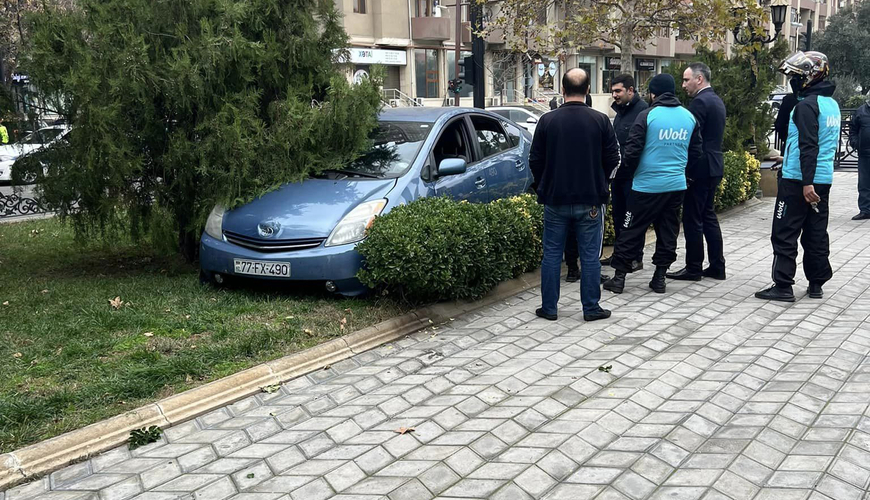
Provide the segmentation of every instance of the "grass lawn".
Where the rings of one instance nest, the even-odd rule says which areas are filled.
[[[222,289],[200,286],[197,268],[175,256],[159,255],[147,245],[133,243],[126,239],[110,246],[99,242],[80,244],[74,241],[72,229],[53,219],[0,225],[0,454],[124,412],[150,402],[393,317],[404,311],[392,302],[372,299],[356,300],[336,298],[320,292],[249,286]],[[121,304],[109,302],[119,296]]]

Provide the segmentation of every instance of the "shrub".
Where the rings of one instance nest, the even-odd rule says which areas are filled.
[[[755,196],[760,180],[760,162],[748,152],[729,152],[724,153],[724,176],[718,188],[714,201],[716,210],[720,211],[737,205]]]
[[[543,209],[530,194],[484,204],[456,202],[446,198],[425,198],[394,209],[388,214],[375,220],[366,239],[357,247],[365,259],[365,267],[359,274],[360,281],[370,287],[400,294],[408,301],[428,301],[450,299],[468,299],[480,297],[502,281],[518,276],[539,266],[542,254]]]

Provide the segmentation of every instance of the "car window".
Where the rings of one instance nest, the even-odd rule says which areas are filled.
[[[502,125],[507,133],[511,141],[512,146],[517,147],[520,143],[521,135],[522,133],[518,127],[509,122],[502,122]]]
[[[39,131],[41,136],[42,144],[46,144],[52,141],[62,133],[62,129],[44,129]]]
[[[480,116],[472,116],[471,118],[475,131],[474,135],[480,147],[482,159],[498,154],[513,147],[512,143],[497,120],[488,117]]]
[[[509,110],[492,110],[492,112],[496,114],[505,118],[511,119],[511,111]]]
[[[369,150],[348,166],[345,170],[386,177],[394,177],[402,175],[411,165],[416,158],[421,147],[431,130],[433,124],[418,122],[389,122],[381,121],[370,135],[371,145]]]
[[[463,119],[459,118],[450,123],[445,127],[433,149],[433,154],[435,158],[435,164],[439,166],[444,159],[462,159],[469,163],[473,161],[468,145],[465,123]]]
[[[510,119],[517,123],[526,123],[527,119],[530,118],[528,114],[522,111],[516,110],[512,110],[510,114]]]

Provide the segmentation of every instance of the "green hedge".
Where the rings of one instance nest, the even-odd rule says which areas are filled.
[[[365,259],[365,269],[358,274],[361,282],[370,287],[398,294],[410,301],[426,301],[450,299],[478,298],[503,281],[539,267],[542,255],[543,208],[531,194],[484,204],[457,202],[444,198],[425,198],[394,209],[388,214],[375,220],[366,239],[356,247]]]
[[[424,198],[396,208],[386,215],[376,218],[365,240],[356,247],[365,259],[365,265],[358,275],[364,285],[415,302],[477,298],[494,288],[498,283],[535,269],[540,265],[542,254],[543,208],[532,195],[523,195],[486,204],[458,202],[445,198]],[[715,198],[716,210],[722,210],[738,204],[754,196],[760,180],[760,163],[748,153],[727,152],[725,156],[725,174]],[[613,244],[613,223],[608,206],[605,229],[605,243]]]

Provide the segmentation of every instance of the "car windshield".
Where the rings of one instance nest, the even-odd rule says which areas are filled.
[[[26,136],[19,141],[18,144],[47,144],[57,137],[62,131],[61,129],[42,129]]]
[[[432,129],[432,124],[420,122],[380,122],[370,136],[372,143],[370,149],[346,168],[346,172],[354,172],[382,177],[395,177],[404,173],[414,161],[423,143]]]

